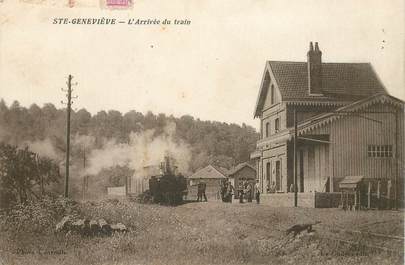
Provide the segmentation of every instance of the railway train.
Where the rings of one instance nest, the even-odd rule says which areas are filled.
[[[187,195],[187,182],[184,176],[176,172],[177,168],[172,166],[171,160],[169,156],[165,156],[165,160],[160,164],[161,174],[157,175],[151,176],[149,180],[149,191],[152,198],[152,202],[161,204],[170,205],[178,205],[183,203],[183,197]]]

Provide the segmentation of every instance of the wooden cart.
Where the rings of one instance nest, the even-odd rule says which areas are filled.
[[[391,194],[391,179],[384,179],[366,178],[363,176],[347,176],[339,183],[339,187],[341,192],[340,208],[347,210],[374,209],[383,209],[390,208]]]

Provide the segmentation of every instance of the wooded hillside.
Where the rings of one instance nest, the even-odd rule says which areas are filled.
[[[191,158],[189,168],[191,172],[210,163],[228,168],[235,164],[248,160],[250,152],[254,150],[258,135],[253,127],[245,125],[230,124],[214,121],[204,121],[186,115],[179,118],[162,114],[155,114],[151,112],[144,114],[133,110],[123,114],[115,110],[101,111],[93,115],[85,109],[71,112],[71,130],[72,136],[91,136],[94,140],[93,148],[101,148],[106,139],[113,139],[118,143],[128,143],[131,133],[140,133],[152,129],[155,136],[162,134],[167,123],[175,122],[174,140],[186,143],[191,147]],[[65,150],[65,132],[66,114],[64,109],[57,109],[54,105],[49,103],[40,107],[34,104],[27,108],[20,106],[19,102],[15,101],[9,106],[1,99],[0,104],[0,142],[16,145],[26,142],[46,141],[50,143],[54,149],[56,154],[62,157]],[[79,160],[81,155],[79,148],[72,148],[72,161]]]

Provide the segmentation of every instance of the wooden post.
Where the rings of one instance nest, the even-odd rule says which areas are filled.
[[[371,181],[369,181],[368,184],[368,193],[367,195],[368,197],[367,206],[369,210],[371,207]]]
[[[68,99],[67,104],[67,108],[66,113],[67,111],[66,130],[66,163],[65,180],[65,184],[64,197],[68,197],[69,185],[69,172],[70,144],[70,124],[71,104],[71,83],[72,77],[73,76],[69,75],[68,80],[68,90],[67,97]]]
[[[84,202],[85,198],[85,190],[86,180],[86,176],[83,176],[82,191],[82,199]]]
[[[362,209],[361,208],[361,191],[359,188],[358,195],[358,210]]]
[[[65,178],[64,197],[68,197],[69,191],[69,170],[70,148],[70,120],[71,112],[72,98],[77,98],[77,95],[76,97],[72,97],[72,93],[73,89],[71,88],[72,86],[72,80],[73,76],[69,74],[67,84],[67,90],[62,89],[62,91],[67,92],[66,97],[67,97],[67,101],[65,104],[62,100],[62,103],[67,105],[66,111],[67,115],[66,124],[66,165]]]
[[[392,183],[391,185],[391,180],[388,180],[387,187],[387,192],[388,206],[389,210],[391,207],[391,187]]]
[[[382,208],[381,207],[381,195],[380,191],[381,185],[380,179],[377,183],[377,199],[378,209]]]

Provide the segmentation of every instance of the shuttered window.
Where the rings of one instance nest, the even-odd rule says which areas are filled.
[[[392,145],[368,145],[367,153],[368,157],[374,157],[378,158],[383,157],[392,157]]]

